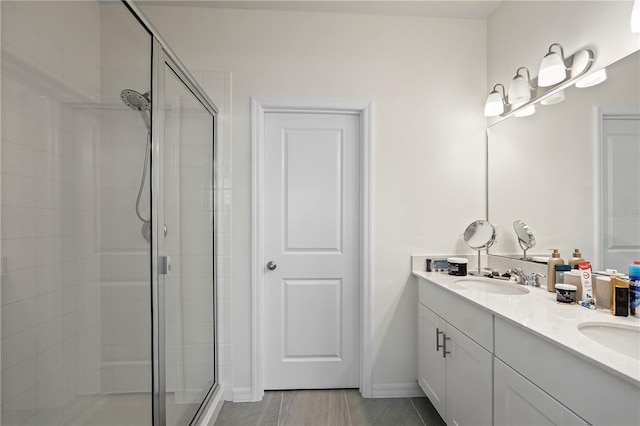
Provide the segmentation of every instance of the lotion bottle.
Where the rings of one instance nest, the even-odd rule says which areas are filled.
[[[564,264],[564,260],[560,256],[558,249],[553,249],[553,253],[547,262],[547,290],[550,292],[554,292],[557,290],[555,289],[556,279],[555,266],[559,264]]]
[[[571,269],[578,269],[578,263],[584,261],[579,250],[580,249],[574,249],[574,252],[568,262],[569,266],[570,265]]]

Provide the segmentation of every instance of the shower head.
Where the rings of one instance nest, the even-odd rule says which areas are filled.
[[[121,99],[124,104],[134,110],[139,112],[143,120],[146,127],[150,132],[150,120],[148,113],[151,108],[151,102],[149,92],[142,94],[134,90],[128,89],[123,89],[120,94]]]
[[[127,89],[123,89],[120,94],[121,99],[125,105],[136,111],[146,111],[150,110],[150,100],[149,93],[141,94],[135,90]]]

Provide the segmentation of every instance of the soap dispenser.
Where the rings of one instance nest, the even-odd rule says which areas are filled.
[[[573,271],[573,269],[578,269],[578,263],[584,261],[579,250],[580,249],[574,249],[574,252],[572,256],[569,260],[568,263]]]
[[[558,249],[552,249],[553,253],[547,262],[547,290],[550,292],[556,292],[555,286],[556,282],[555,266],[560,264],[564,264],[564,260],[560,256]]]

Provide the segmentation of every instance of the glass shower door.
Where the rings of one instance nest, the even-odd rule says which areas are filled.
[[[180,72],[167,57],[162,57],[158,81],[161,97],[159,130],[162,135],[158,144],[159,160],[164,171],[159,178],[159,201],[157,235],[160,273],[165,259],[167,266],[166,274],[159,274],[158,305],[164,312],[164,318],[160,318],[160,339],[158,350],[160,354],[158,378],[162,388],[158,396],[158,403],[166,413],[167,425],[188,425],[199,413],[199,408],[216,383],[215,365],[214,252],[213,182],[214,132],[214,111],[208,110],[180,76]]]

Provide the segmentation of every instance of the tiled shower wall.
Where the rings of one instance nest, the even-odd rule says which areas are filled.
[[[151,392],[151,323],[150,290],[150,246],[143,237],[141,231],[143,222],[135,214],[135,205],[144,165],[147,139],[147,130],[139,113],[125,106],[120,100],[120,91],[125,88],[144,92],[150,89],[149,70],[105,69],[102,74],[102,96],[104,107],[101,112],[100,172],[101,176],[100,201],[101,260],[100,275],[102,385],[103,392]],[[149,219],[149,169],[141,198],[141,214],[145,219]]]
[[[126,60],[120,68],[110,66],[121,53],[108,49],[115,35],[105,33],[104,16],[106,5],[90,2],[2,2],[2,135],[0,151],[2,191],[1,208],[2,242],[1,343],[2,424],[58,424],[71,421],[91,404],[89,396],[107,392],[149,392],[151,383],[148,245],[140,235],[141,224],[133,211],[144,160],[146,130],[139,114],[123,106],[118,97],[121,89],[149,90],[149,69],[130,70]],[[219,379],[223,384],[231,379],[230,293],[230,231],[231,227],[230,136],[231,77],[229,73],[203,72],[194,75],[220,109],[215,184],[219,195],[215,202],[217,240],[215,257],[218,287],[217,316]],[[142,215],[148,215],[148,186],[144,188]]]
[[[216,335],[217,343],[216,351],[218,358],[218,380],[225,389],[225,399],[231,401],[232,367],[231,304],[232,297],[231,256],[231,224],[232,220],[231,201],[232,193],[231,170],[231,142],[232,72],[201,71],[192,73],[194,77],[219,109],[216,152],[215,177],[214,183],[217,197],[214,201],[214,214],[216,218],[216,228],[215,255],[217,295],[216,299],[217,317]]]
[[[86,396],[100,392],[99,313],[99,257],[97,211],[100,202],[97,197],[100,179],[96,166],[99,160],[100,116],[89,105],[95,104],[100,91],[99,16],[98,4],[88,3],[73,8],[67,4],[38,6],[30,2],[2,2],[2,200],[2,254],[2,424],[59,424],[72,418],[86,406]],[[79,21],[86,36],[81,42],[68,30]]]

